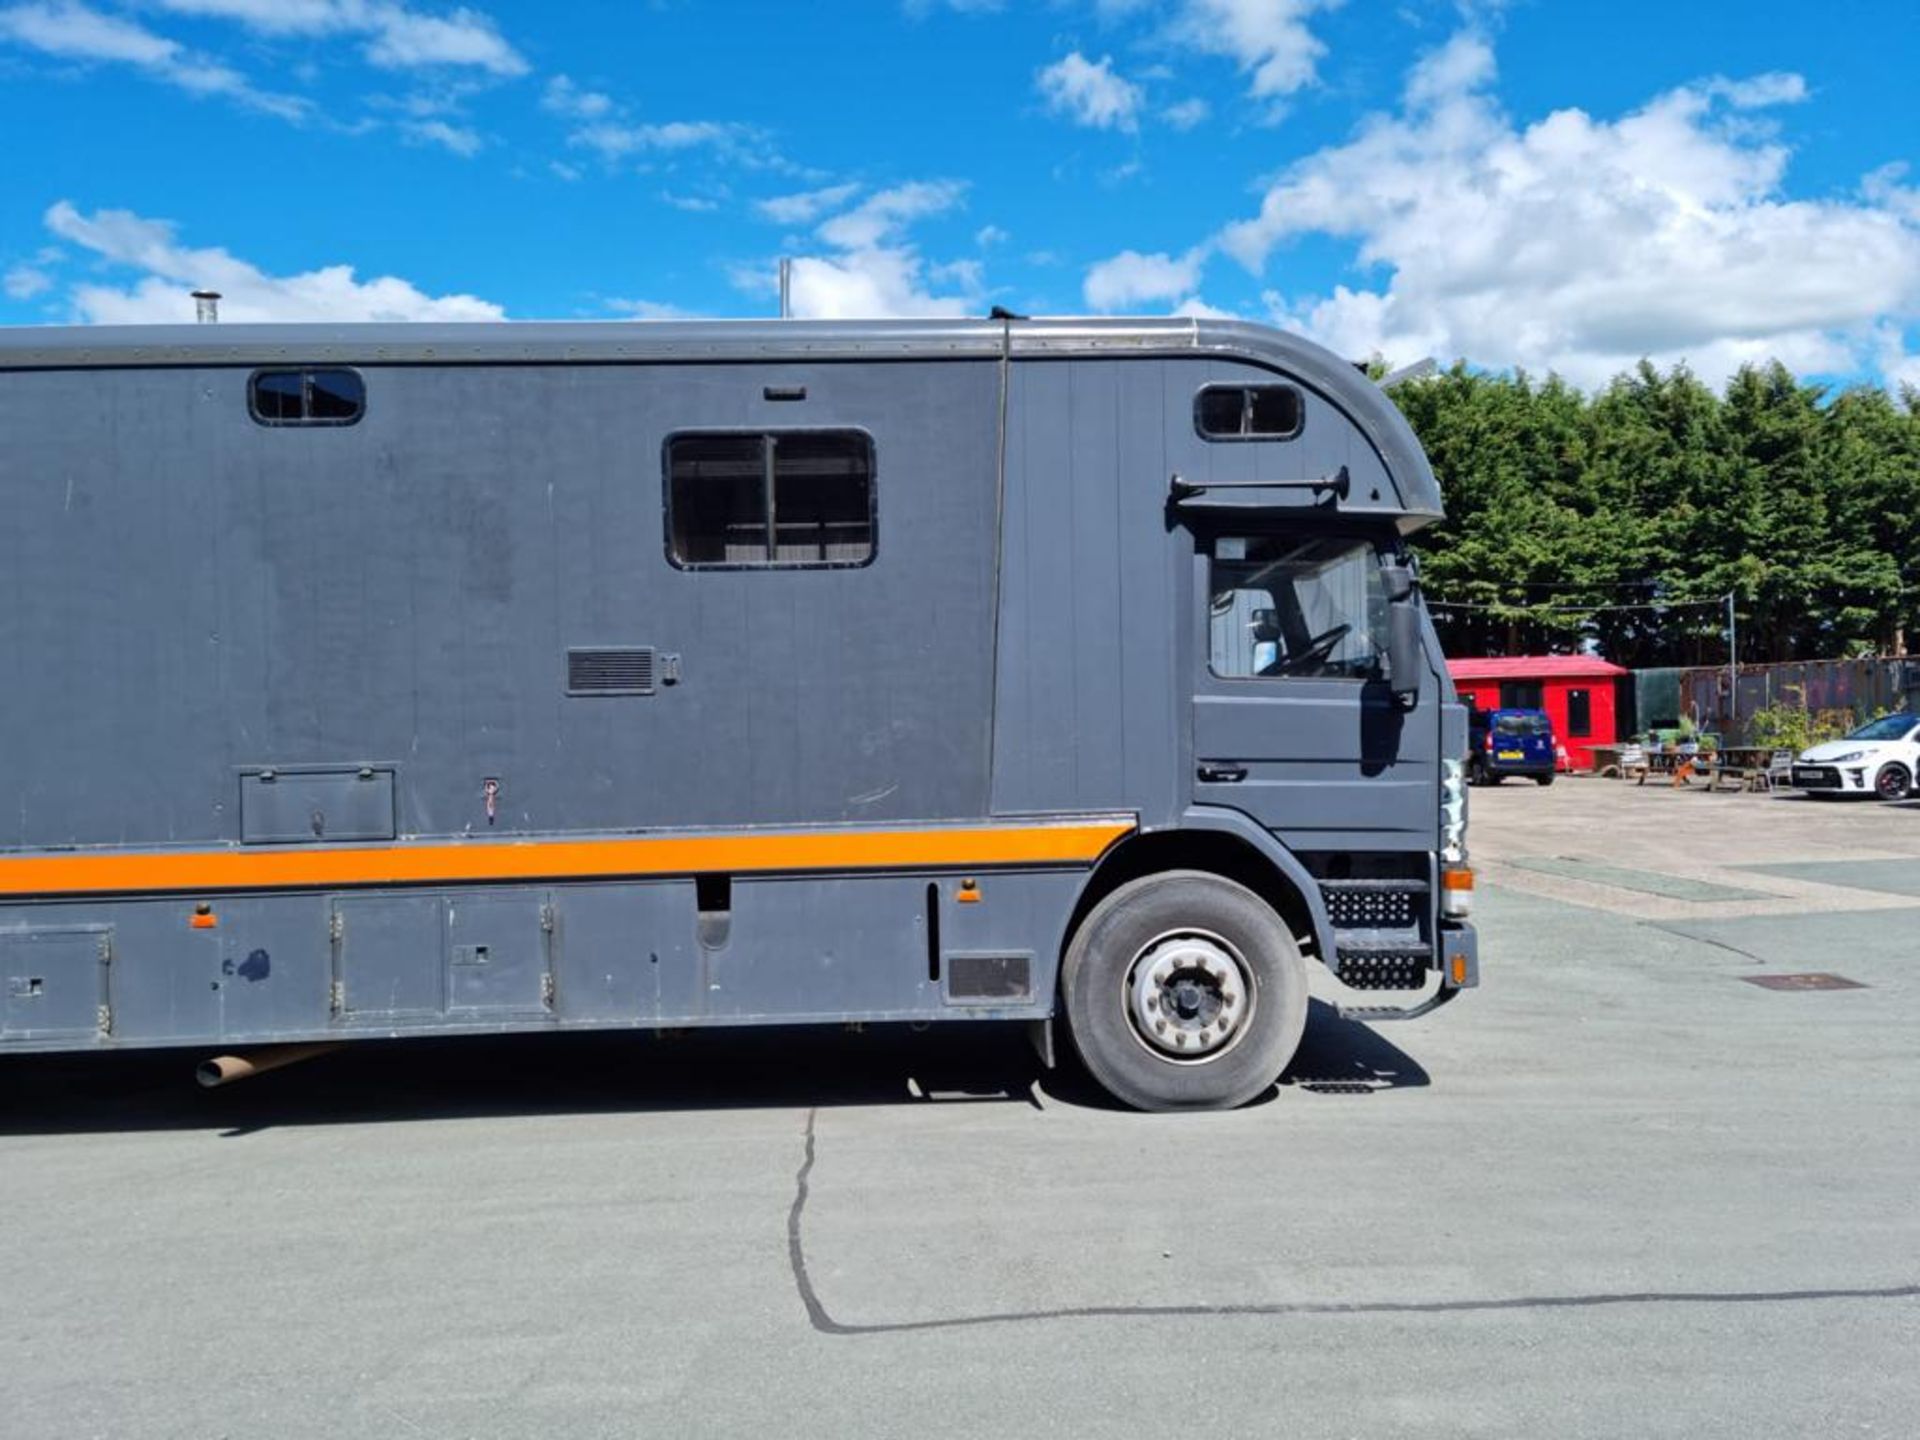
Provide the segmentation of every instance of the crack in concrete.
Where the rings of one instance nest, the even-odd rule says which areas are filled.
[[[1640,1291],[1439,1300],[1367,1301],[1308,1301],[1231,1304],[1131,1305],[1095,1305],[984,1313],[893,1322],[857,1323],[837,1320],[822,1302],[807,1265],[803,1241],[803,1221],[816,1159],[817,1107],[807,1112],[803,1154],[787,1225],[790,1266],[798,1294],[812,1327],[819,1333],[842,1336],[905,1333],[1077,1319],[1270,1317],[1458,1314],[1489,1311],[1584,1309],[1632,1305],[1734,1305],[1920,1298],[1920,1284],[1854,1288],[1837,1287],[1768,1291]]]

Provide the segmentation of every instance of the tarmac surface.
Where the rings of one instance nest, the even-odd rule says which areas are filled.
[[[197,1091],[184,1054],[0,1059],[0,1436],[448,1436],[1913,1436],[1920,1404],[1920,810],[1566,780],[1472,792],[1484,987],[1427,1019],[1362,1027],[1317,1004],[1304,1051],[1271,1098],[1232,1115],[1138,1116],[1110,1109],[1068,1072],[1043,1073],[1017,1032],[541,1037],[365,1045],[218,1092]],[[1856,988],[1771,990],[1750,980],[1832,973]]]

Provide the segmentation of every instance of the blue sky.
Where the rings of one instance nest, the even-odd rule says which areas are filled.
[[[796,308],[819,315],[982,313],[995,302],[1028,312],[1226,313],[1301,329],[1347,353],[1551,368],[1593,385],[1645,354],[1719,379],[1741,362],[1775,355],[1810,375],[1920,382],[1920,86],[1920,4],[1855,0],[1817,18],[1802,4],[1395,0],[919,0],[827,5],[693,3],[452,6],[414,0],[0,0],[0,322],[132,322],[190,318],[194,284],[225,291],[227,319],[583,318],[770,314],[776,256],[796,258]]]

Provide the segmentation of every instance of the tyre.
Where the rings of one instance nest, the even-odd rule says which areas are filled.
[[[1881,800],[1896,801],[1905,800],[1912,793],[1913,777],[1905,766],[1897,762],[1889,762],[1876,773],[1874,784],[1875,792]]]
[[[1552,784],[1555,777],[1552,773],[1547,773],[1535,777],[1537,784],[1544,787]]]
[[[1291,934],[1271,907],[1246,887],[1203,871],[1172,871],[1129,882],[1090,911],[1068,946],[1062,969],[1062,998],[1073,1046],[1093,1078],[1118,1101],[1140,1110],[1223,1109],[1245,1104],[1272,1085],[1299,1046],[1309,1008],[1305,962]]]

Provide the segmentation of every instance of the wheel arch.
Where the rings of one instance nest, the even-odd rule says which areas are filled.
[[[1131,881],[1166,871],[1191,870],[1214,874],[1242,885],[1264,900],[1280,917],[1306,953],[1325,962],[1333,953],[1332,929],[1317,884],[1298,859],[1270,833],[1236,811],[1193,806],[1175,828],[1135,833],[1105,853],[1082,888],[1062,938],[1062,954],[1092,910],[1106,897]]]

